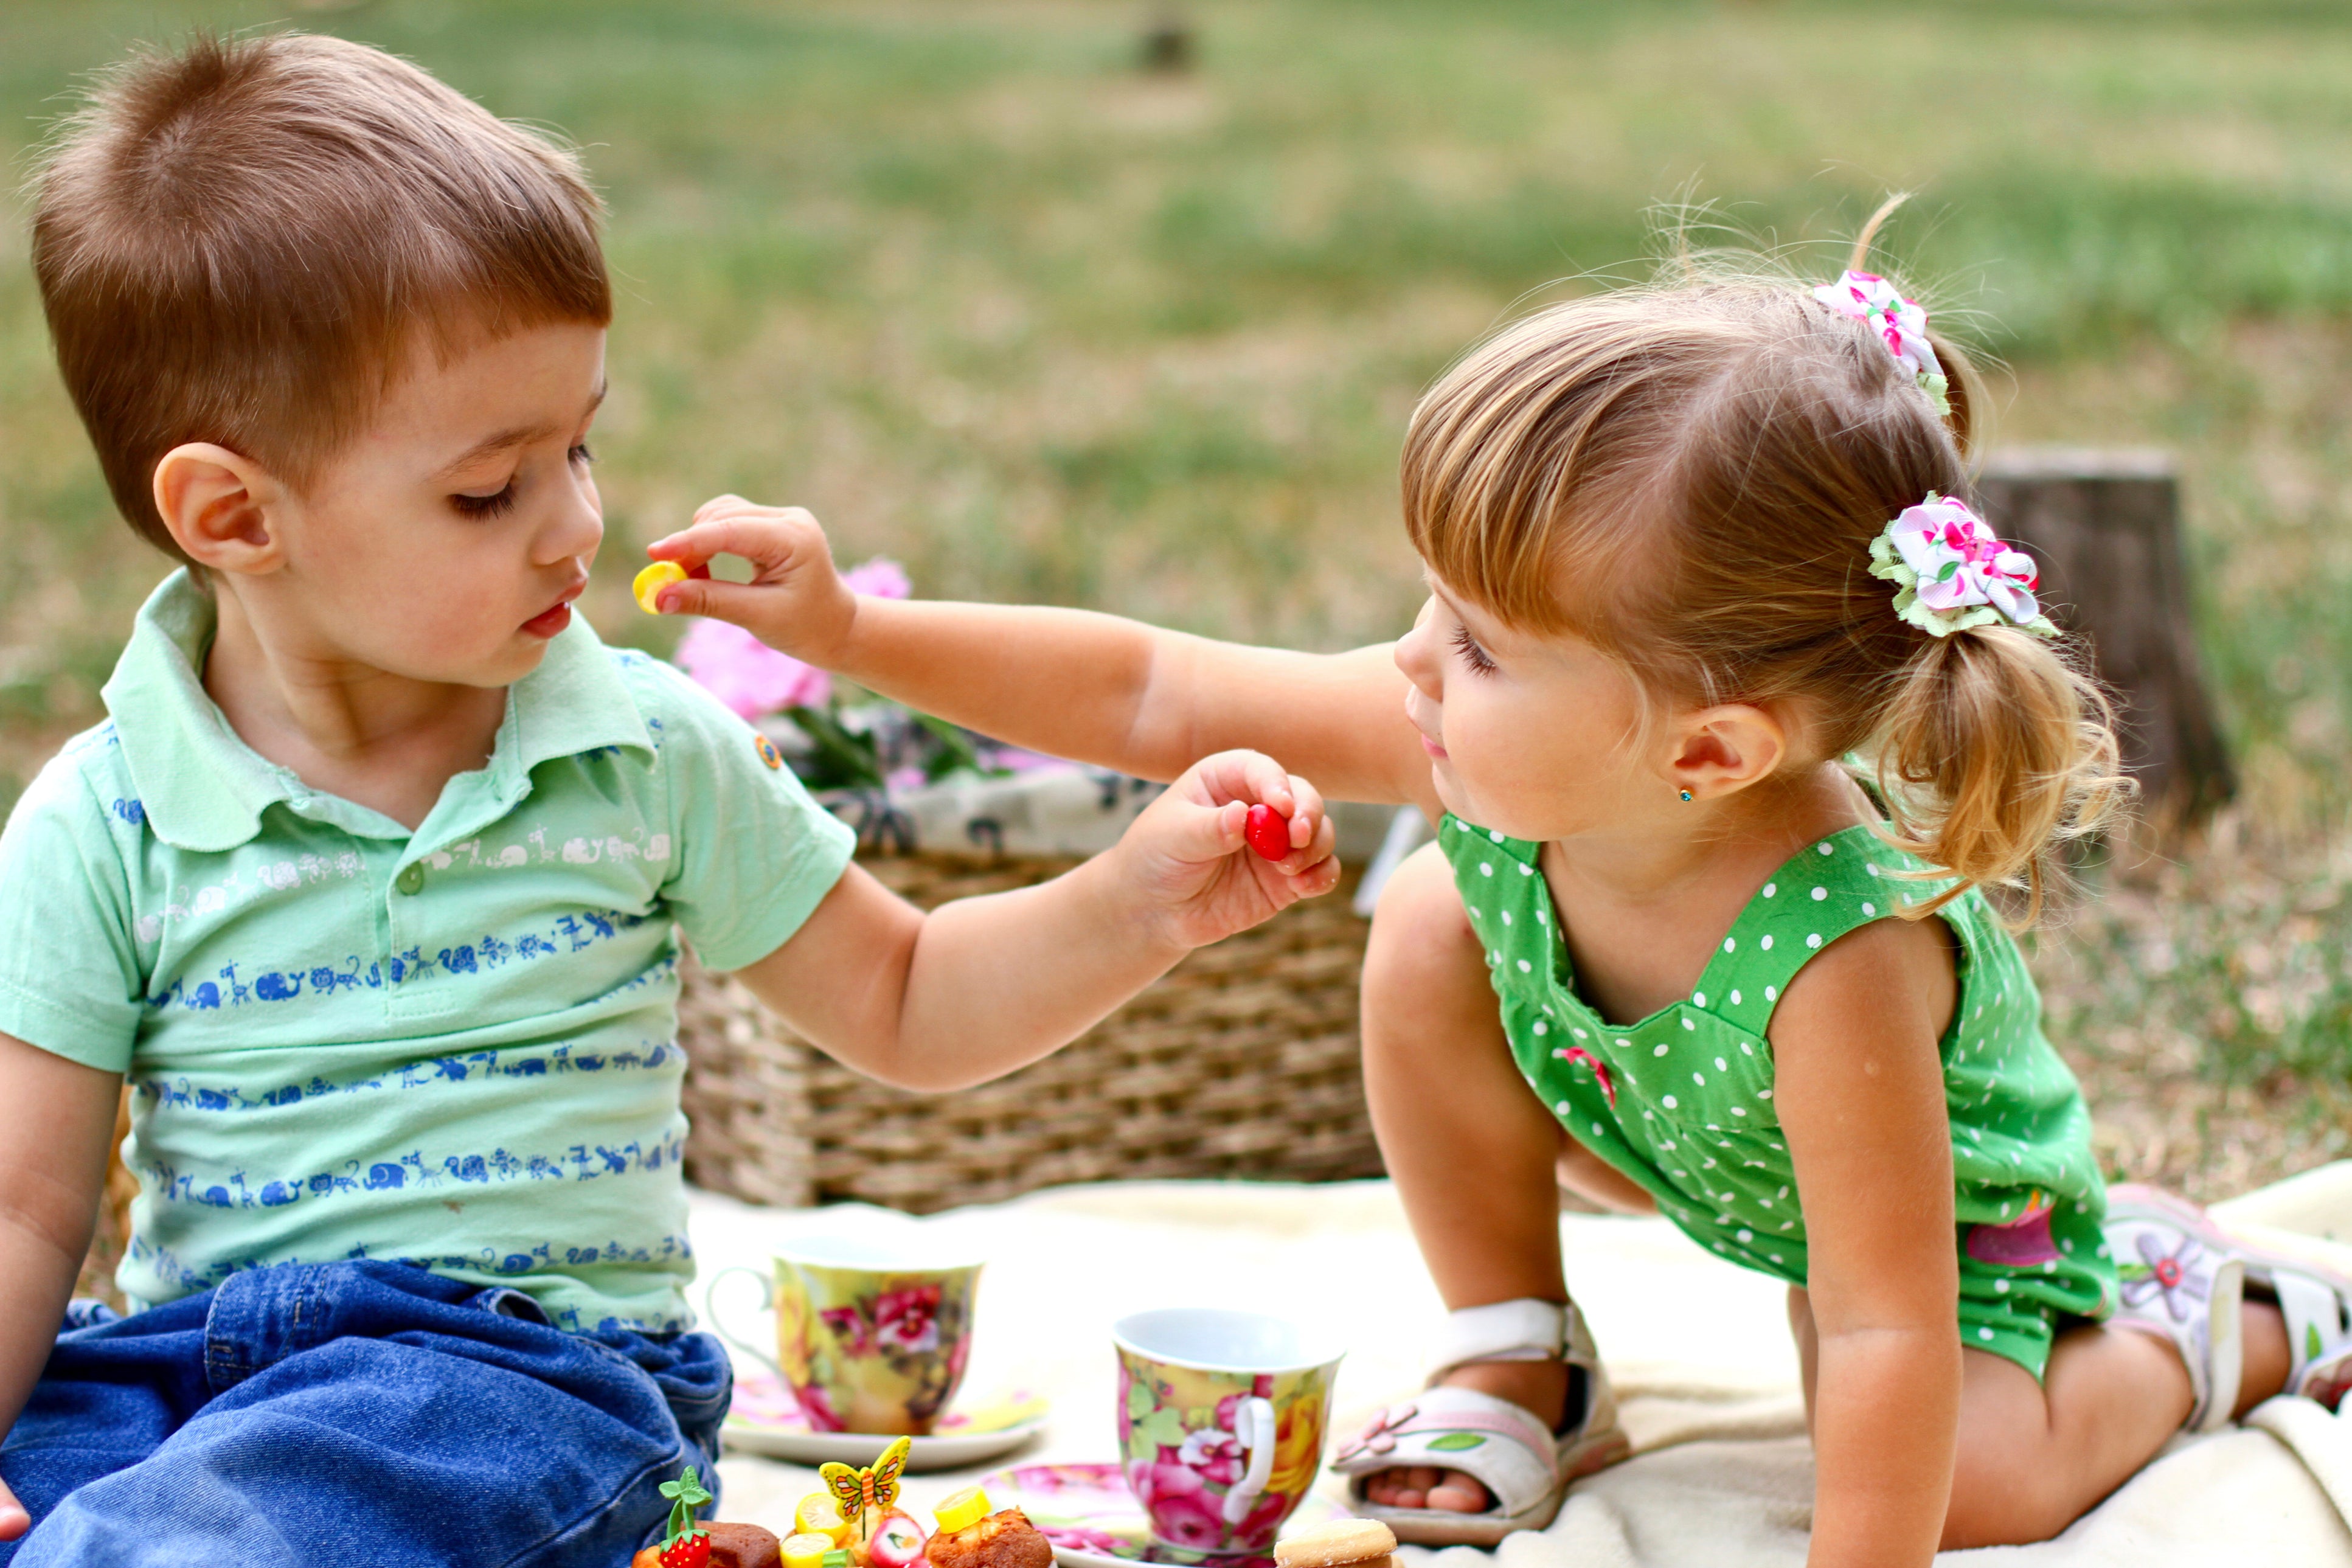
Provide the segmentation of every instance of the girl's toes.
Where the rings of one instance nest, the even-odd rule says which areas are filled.
[[[1447,1471],[1435,1485],[1427,1489],[1424,1508],[1468,1513],[1483,1513],[1492,1506],[1492,1500],[1484,1486],[1475,1479],[1457,1471]]]

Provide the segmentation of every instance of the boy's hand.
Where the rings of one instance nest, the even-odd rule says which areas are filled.
[[[721,552],[741,557],[752,564],[755,575],[748,584],[699,578],[667,585],[655,597],[660,614],[708,616],[738,625],[775,648],[823,668],[832,668],[831,652],[845,640],[856,612],[856,596],[842,583],[822,527],[805,509],[761,507],[732,494],[711,500],[699,508],[688,528],[649,544],[647,556],[694,570]]]
[[[1236,750],[1211,756],[1190,768],[1129,826],[1118,846],[1104,858],[1142,899],[1158,939],[1182,949],[1197,948],[1260,923],[1301,899],[1320,895],[1337,884],[1341,868],[1334,854],[1336,834],[1315,788],[1260,752]],[[1286,817],[1291,851],[1280,859],[1269,860],[1247,844],[1244,826],[1252,804],[1264,804]]]

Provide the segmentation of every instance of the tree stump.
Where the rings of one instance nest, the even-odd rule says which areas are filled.
[[[2190,616],[2180,534],[2178,474],[2171,455],[2163,451],[2027,447],[1994,453],[1977,485],[1985,517],[1997,534],[2025,545],[2041,564],[2041,597],[2054,620],[2088,641],[2100,676],[2119,697],[2124,762],[2142,787],[2142,814],[2160,830],[2188,826],[2232,797],[2237,783],[2205,683]]]

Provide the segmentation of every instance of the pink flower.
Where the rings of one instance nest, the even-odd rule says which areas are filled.
[[[2036,618],[2040,610],[2032,591],[2039,587],[2038,569],[2031,556],[2000,542],[1965,502],[1932,494],[1926,501],[1905,510],[1888,527],[1887,536],[1905,564],[1916,574],[1917,603],[1938,614],[1989,604],[2013,624],[2022,625]]]
[[[903,599],[911,595],[911,584],[900,563],[888,558],[877,556],[844,573],[842,578],[843,584],[854,593],[886,598]]]
[[[870,1353],[872,1347],[868,1322],[864,1313],[855,1307],[824,1309],[819,1315],[821,1320],[834,1334],[843,1352],[850,1356],[861,1356]]]
[[[1171,1544],[1195,1551],[1214,1552],[1223,1543],[1225,1528],[1217,1499],[1203,1492],[1187,1495],[1160,1494],[1146,1504],[1156,1534]]]
[[[831,679],[825,672],[768,647],[749,632],[729,622],[700,618],[688,629],[677,649],[675,662],[740,716],[751,721],[793,706],[822,707],[831,699]]]
[[[1198,1430],[1189,1433],[1178,1452],[1178,1461],[1199,1476],[1205,1483],[1229,1487],[1240,1479],[1245,1469],[1243,1450],[1238,1438],[1229,1431]]]
[[[1264,1552],[1268,1548],[1293,1500],[1280,1493],[1267,1492],[1233,1530],[1231,1547],[1244,1552]]]
[[[1927,313],[1917,302],[1902,298],[1889,282],[1879,276],[1848,270],[1836,283],[1815,288],[1814,299],[1839,315],[1874,325],[1892,355],[1919,376],[1941,377],[1940,364],[1927,336]]]
[[[1149,1509],[1162,1499],[1176,1499],[1195,1496],[1203,1493],[1203,1481],[1198,1474],[1181,1464],[1166,1460],[1150,1461],[1138,1460],[1130,1463],[1127,1470],[1129,1484],[1136,1498]]]
[[[839,1432],[845,1429],[845,1424],[831,1405],[829,1397],[821,1386],[812,1384],[793,1390],[813,1431],[823,1432]]]
[[[926,1352],[937,1348],[939,1342],[938,1310],[942,1299],[942,1289],[936,1285],[905,1287],[898,1290],[885,1292],[877,1299],[875,1310],[875,1338],[886,1349],[905,1352]]]

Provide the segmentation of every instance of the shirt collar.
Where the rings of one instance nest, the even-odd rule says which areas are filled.
[[[165,842],[194,852],[224,852],[256,837],[266,808],[275,804],[375,837],[409,837],[408,829],[373,811],[313,791],[290,771],[262,758],[235,732],[202,685],[199,668],[217,627],[217,606],[184,567],[161,583],[138,613],[130,639],[102,693],[151,828]],[[508,689],[506,713],[486,768],[453,778],[411,846],[416,852],[478,829],[529,794],[530,771],[546,762],[610,746],[654,752],[645,721],[611,654],[576,611],[568,628],[552,640],[538,668]]]

